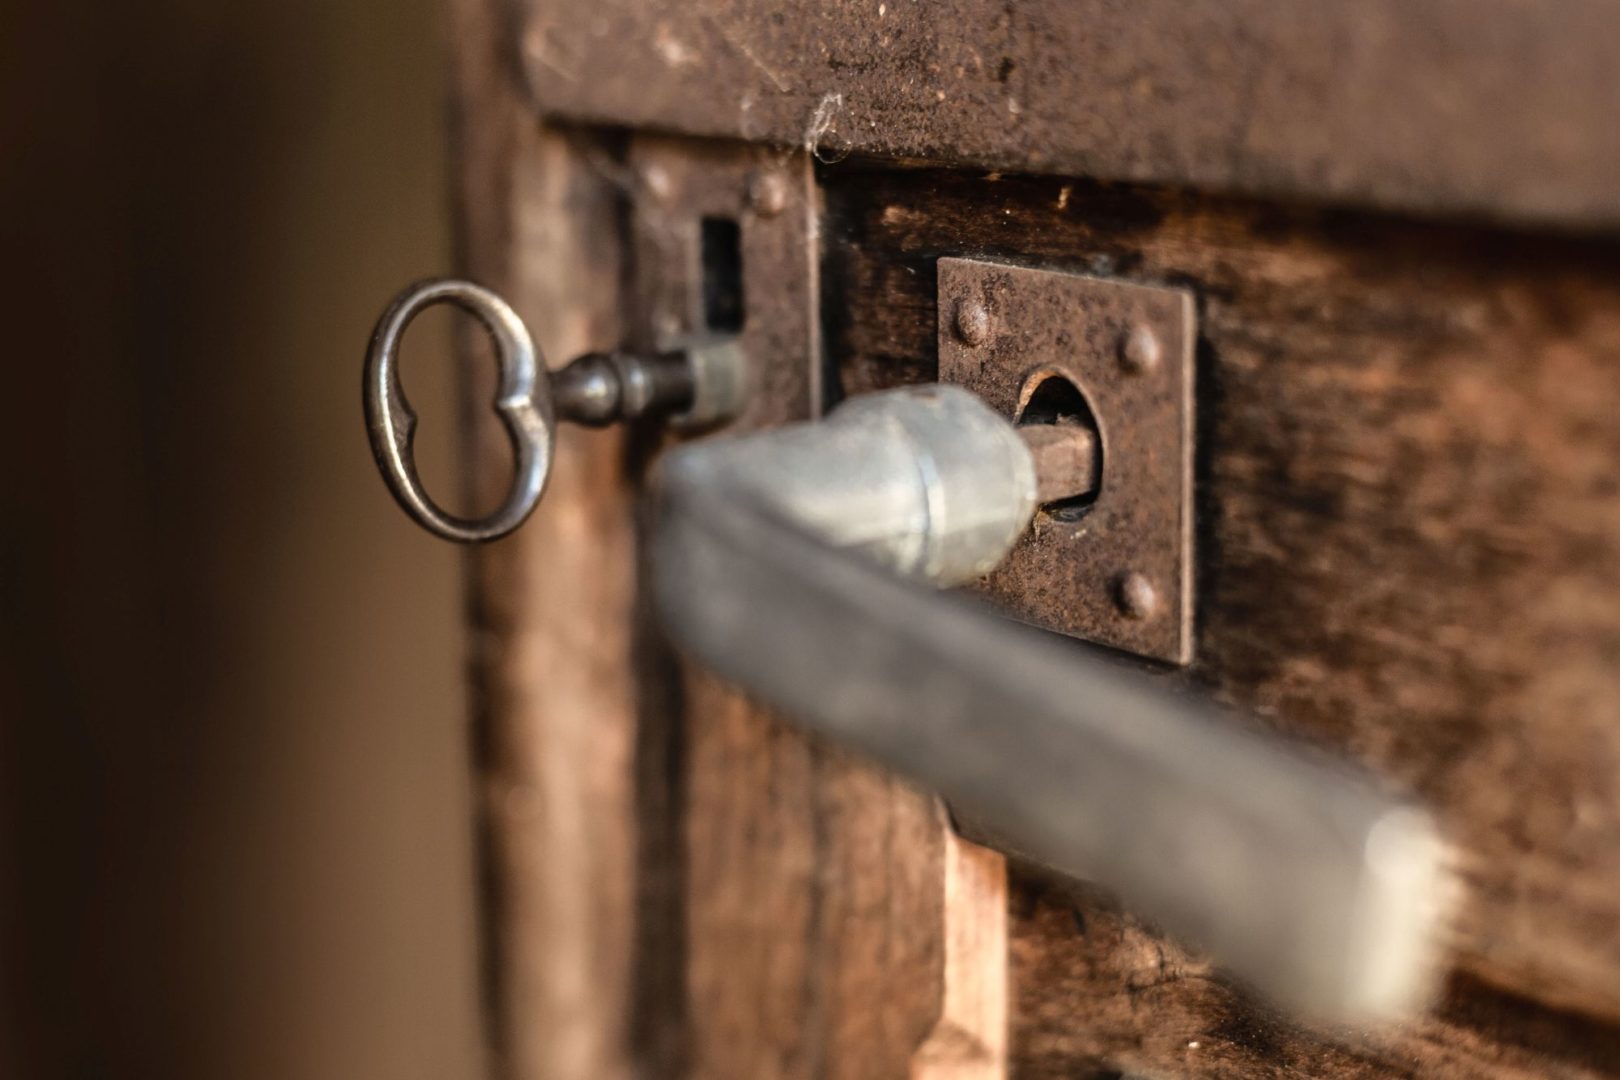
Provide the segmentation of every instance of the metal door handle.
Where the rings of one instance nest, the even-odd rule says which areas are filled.
[[[1446,895],[1443,847],[1427,814],[1363,777],[1274,738],[1243,730],[1194,698],[1170,693],[1093,651],[924,587],[961,580],[994,565],[1023,530],[1034,507],[1033,465],[1016,428],[958,387],[927,387],[854,398],[825,421],[681,447],[663,459],[653,581],[664,622],[680,646],[804,727],[849,746],[929,788],[1017,854],[1105,887],[1170,933],[1208,949],[1220,964],[1280,1002],[1322,1021],[1361,1023],[1405,1015],[1429,994],[1435,931]]]
[[[655,487],[654,587],[663,622],[680,647],[804,727],[854,748],[943,796],[1003,848],[1105,888],[1174,935],[1208,949],[1218,962],[1283,1004],[1323,1021],[1359,1023],[1400,1016],[1420,1004],[1430,990],[1435,932],[1447,897],[1445,853],[1429,815],[1363,776],[1221,718],[1213,709],[1073,642],[1017,624],[931,586],[959,584],[993,569],[1025,531],[1039,502],[1084,490],[1093,480],[1085,430],[1020,430],[961,387],[930,386],[855,397],[822,421],[685,445],[665,455]],[[643,377],[667,390],[641,398],[663,410],[694,407],[694,369],[707,370],[709,406],[739,403],[741,358],[718,345],[708,352],[607,364],[587,356],[544,383],[522,322],[494,295],[463,283],[429,283],[408,294],[383,317],[366,368],[366,415],[380,467],[401,504],[426,527],[453,540],[489,539],[518,525],[543,491],[556,412],[589,423],[637,411],[601,406]],[[440,300],[463,304],[487,320],[504,353],[502,414],[519,452],[519,480],[506,507],[491,521],[465,523],[442,514],[422,492],[409,456],[410,419],[394,370],[399,337],[415,310]]]

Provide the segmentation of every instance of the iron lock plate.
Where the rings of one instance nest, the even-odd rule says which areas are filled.
[[[1020,420],[1040,384],[1053,377],[1065,379],[1079,391],[1094,420],[1101,448],[1101,482],[1089,507],[1039,511],[1028,534],[981,588],[994,604],[1024,622],[1155,659],[1184,664],[1192,659],[1194,582],[1192,485],[1196,316],[1189,291],[963,258],[942,258],[938,264],[939,381],[964,385],[1005,415]]]

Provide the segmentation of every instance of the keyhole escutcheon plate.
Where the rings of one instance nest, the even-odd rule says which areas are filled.
[[[1040,387],[1057,377],[1076,389],[1085,406],[1060,421],[1095,424],[1101,448],[1100,482],[1091,505],[1039,511],[1030,531],[1000,568],[984,580],[983,590],[994,603],[1021,621],[1163,661],[1186,665],[1193,654],[1194,565],[1193,493],[1195,305],[1189,290],[962,258],[943,258],[938,263],[939,379],[967,387],[1010,418],[1045,419],[1026,412],[1033,401],[1061,399]]]

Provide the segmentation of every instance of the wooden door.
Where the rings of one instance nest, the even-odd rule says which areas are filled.
[[[673,656],[638,591],[636,489],[657,446],[651,437],[565,430],[546,507],[522,532],[477,554],[472,575],[488,883],[490,1001],[505,1074],[517,1077],[1261,1076],[1620,1076],[1620,262],[1612,239],[1620,216],[1620,18],[1596,0],[1540,8],[1509,3],[1240,4],[794,4],[455,0],[457,123],[464,269],[513,298],[552,359],[658,336],[691,317],[692,230],[706,217],[737,222],[756,346],[772,368],[746,427],[808,417],[845,395],[936,377],[937,261],[964,254],[1191,289],[1198,308],[1195,645],[1191,662],[1147,671],[1385,774],[1433,806],[1455,844],[1463,897],[1448,931],[1446,988],[1431,1011],[1393,1032],[1325,1032],[1296,1025],[1115,905],[957,838],[936,800],[769,715]]]

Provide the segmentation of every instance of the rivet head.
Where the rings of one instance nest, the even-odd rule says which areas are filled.
[[[1132,571],[1121,577],[1115,584],[1114,601],[1121,614],[1138,621],[1149,619],[1157,613],[1160,606],[1160,597],[1152,582],[1143,573]]]
[[[667,169],[655,162],[645,166],[641,171],[641,181],[646,191],[659,203],[667,203],[673,194],[673,179]]]
[[[954,319],[954,329],[960,340],[971,346],[980,346],[988,340],[990,335],[990,319],[989,312],[981,301],[974,299],[963,299],[956,304]]]
[[[782,212],[786,207],[788,195],[786,182],[779,172],[773,170],[756,173],[750,184],[749,197],[751,208],[762,217],[772,217]]]
[[[1160,365],[1162,350],[1158,337],[1148,325],[1138,325],[1131,328],[1124,337],[1120,346],[1120,363],[1127,372],[1134,374],[1143,374],[1155,369]]]

